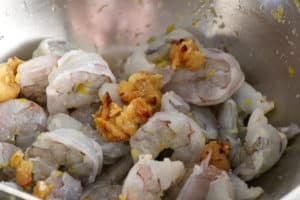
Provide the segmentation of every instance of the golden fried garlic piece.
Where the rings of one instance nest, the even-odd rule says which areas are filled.
[[[157,110],[160,108],[162,95],[160,90],[162,85],[162,79],[161,75],[144,72],[139,72],[134,74],[129,77],[128,81],[121,81],[119,85],[119,95],[123,103],[128,104],[133,100],[139,97],[143,98],[146,102],[152,106]]]
[[[16,98],[19,95],[20,91],[20,87],[18,83],[16,81],[16,72],[17,68],[22,62],[21,60],[16,57],[12,57],[14,58],[10,58],[7,63],[3,64],[0,64],[0,102],[3,102],[12,99]]]
[[[143,124],[154,114],[154,110],[151,105],[148,104],[145,99],[139,97],[131,101],[128,105],[121,108],[116,104],[112,102],[111,98],[107,92],[102,98],[102,106],[98,112],[94,115],[94,119],[98,132],[108,141],[113,141],[117,142],[124,141],[128,141],[131,136],[136,133],[137,129]]]
[[[231,165],[228,156],[229,156],[230,146],[227,144],[221,144],[215,141],[212,141],[205,145],[200,158],[201,160],[205,160],[210,151],[211,153],[211,155],[210,164],[213,165],[218,168],[221,169],[228,171],[231,167]]]
[[[194,40],[190,39],[182,39],[172,44],[169,55],[171,62],[172,67],[174,70],[180,68],[187,69],[191,71],[195,71],[199,70],[203,68],[205,64],[205,57],[198,47]]]
[[[51,192],[54,187],[55,186],[47,183],[48,182],[42,181],[38,181],[33,190],[33,193],[32,194],[37,197],[41,199],[46,199]]]
[[[10,159],[10,161],[9,165],[16,170],[16,183],[24,188],[30,187],[32,183],[32,163],[29,161],[24,160],[24,155],[22,151],[16,151]]]

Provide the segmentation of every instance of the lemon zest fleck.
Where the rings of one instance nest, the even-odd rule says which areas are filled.
[[[156,39],[156,38],[152,36],[153,37],[150,37],[147,41],[148,44],[153,43]]]
[[[213,77],[215,73],[215,69],[210,69],[207,74],[207,76],[206,74],[207,78],[212,78]]]
[[[86,95],[87,94],[85,86],[82,82],[81,85],[80,83],[77,87],[77,93],[84,95]]]
[[[172,24],[168,26],[167,26],[166,30],[166,34],[168,34],[174,31],[175,27],[175,26],[176,25]]]
[[[138,159],[139,155],[139,151],[136,149],[132,149],[131,152],[131,154],[134,160]]]
[[[125,198],[123,194],[120,194],[119,196],[119,200],[125,200]]]
[[[27,101],[27,99],[25,98],[20,98],[17,100],[21,103],[26,103]]]
[[[283,23],[284,11],[283,7],[281,5],[277,7],[277,9],[271,11],[271,13],[273,17],[273,18],[277,20],[277,22],[282,23]]]
[[[192,26],[196,26],[200,21],[200,19],[193,19],[192,22]]]
[[[288,72],[291,78],[293,78],[295,73],[295,69],[291,66],[288,68]]]
[[[252,103],[252,99],[250,98],[245,98],[243,103],[248,106],[250,106]]]

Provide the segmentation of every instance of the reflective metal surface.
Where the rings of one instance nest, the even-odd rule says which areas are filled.
[[[269,97],[277,102],[276,110],[271,114],[272,122],[276,125],[285,125],[289,122],[300,123],[300,35],[300,2],[296,0],[286,1],[282,0],[175,0],[78,0],[0,0],[0,61],[4,61],[9,56],[16,55],[25,58],[30,56],[38,41],[42,38],[51,36],[68,39],[77,43],[82,48],[101,53],[106,55],[110,54],[109,58],[114,61],[114,57],[124,56],[135,46],[155,35],[164,32],[166,28],[174,26],[186,28],[196,34],[205,46],[218,47],[230,52],[239,60],[246,74],[247,80]],[[253,183],[261,185],[265,190],[265,194],[261,199],[277,199],[290,191],[300,184],[300,161],[298,157],[300,150],[300,138],[296,138],[280,162],[275,167]]]

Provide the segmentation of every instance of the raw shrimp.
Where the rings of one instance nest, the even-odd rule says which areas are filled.
[[[219,136],[219,138],[222,142],[226,142],[230,144],[230,158],[232,166],[235,167],[241,163],[245,156],[245,151],[240,138],[239,136],[238,121],[238,109],[236,104],[233,100],[229,99],[219,108],[218,113]]]
[[[12,169],[9,165],[10,158],[11,158],[13,154],[19,150],[20,150],[19,148],[12,144],[1,142],[0,143],[0,176],[1,180],[9,180],[16,176],[15,175],[14,169]]]
[[[80,181],[79,181],[75,179],[67,173],[58,171],[53,171],[49,177],[44,181],[38,181],[33,190],[33,195],[38,197],[44,200],[79,200],[82,193],[82,187]]]
[[[35,58],[21,64],[17,69],[17,75],[16,77],[17,81],[21,87],[21,94],[26,97],[39,103],[44,104],[46,103],[46,88],[48,84],[48,76],[50,73],[54,68],[57,63],[58,57],[51,55],[46,55],[48,56],[43,56]]]
[[[170,66],[162,67],[156,67],[156,64],[152,63],[151,62],[147,57],[146,53],[148,46],[146,45],[143,47],[138,48],[131,54],[133,55],[129,56],[125,64],[124,70],[125,72],[125,77],[127,78],[131,75],[135,73],[143,71],[144,72],[151,72],[162,75],[162,85],[164,85],[171,80],[172,74],[174,73]]]
[[[43,40],[42,40],[37,48],[33,53],[33,57],[37,57],[41,56],[50,55],[61,57],[62,56],[67,52],[75,48],[69,43],[65,41],[54,38],[48,38]]]
[[[220,173],[216,175],[215,180],[214,180],[210,183],[208,192],[206,200],[226,200],[235,199],[234,189],[231,181],[229,176],[228,175],[225,171],[221,171]]]
[[[300,133],[300,129],[299,125],[293,123],[288,126],[286,127],[279,127],[278,130],[283,133],[287,136],[287,139],[291,139],[298,135]]]
[[[121,192],[122,188],[121,183],[126,176],[133,164],[133,162],[130,156],[131,155],[128,155],[120,160],[116,163],[106,169],[104,169],[101,175],[97,178],[96,182],[91,185],[85,189],[83,194],[81,198],[83,200],[87,199],[92,200],[104,199],[113,200],[118,199],[118,196]]]
[[[218,114],[219,134],[221,140],[225,142],[226,141],[227,141],[231,138],[235,139],[238,138],[238,111],[236,103],[233,100],[229,99],[220,107]]]
[[[170,161],[168,158],[163,161],[158,161],[152,160],[152,155],[141,155],[139,160],[131,169],[123,185],[122,192],[120,199],[133,200],[139,199],[150,200],[159,200],[163,196],[163,192],[169,188],[173,184],[174,184],[180,180],[184,174],[184,166],[182,162],[178,161]]]
[[[190,112],[190,105],[183,100],[182,97],[181,97],[174,92],[172,91],[168,92],[165,92],[167,93],[163,94],[161,102],[161,111],[178,111],[186,114]]]
[[[110,70],[108,65],[99,55],[92,53],[87,53],[83,51],[79,50],[67,52],[62,58],[58,59],[58,67],[51,72],[49,76],[49,84],[46,90],[47,98],[47,105],[49,113],[53,114],[61,112],[66,112],[72,108],[78,108],[82,106],[91,104],[92,103],[99,102],[98,91],[102,84],[106,82],[115,82],[115,78]]]
[[[205,135],[209,140],[213,140],[217,139],[218,135],[218,128],[217,121],[215,116],[209,108],[205,107],[201,107],[192,105],[191,107],[191,111],[189,115],[192,119],[194,119],[197,124],[204,130],[205,130]]]
[[[30,145],[31,145],[39,133],[46,130],[47,122],[47,116],[45,112],[42,107],[33,102],[29,100],[23,99],[13,99],[0,104],[0,130],[1,134],[0,137],[0,141],[5,142],[14,143],[15,145],[24,149]]]
[[[129,146],[123,143],[119,142],[105,142],[96,131],[89,126],[88,125],[84,125],[78,121],[74,119],[68,115],[63,113],[59,113],[48,118],[48,130],[51,131],[58,129],[65,128],[73,129],[81,131],[83,133],[101,145],[103,153],[103,160],[104,164],[111,164],[113,163],[121,157],[125,156],[129,151]]]
[[[192,173],[186,181],[177,198],[177,200],[183,200],[187,199],[192,200],[214,200],[218,199],[223,200],[234,199],[233,187],[230,181],[230,179],[226,172],[217,168],[213,166],[209,166],[210,156],[209,154],[206,159],[199,165],[195,165]]]
[[[261,187],[248,187],[248,185],[242,180],[237,176],[231,173],[229,175],[233,186],[235,199],[238,200],[254,200],[261,196],[264,191],[263,190]]]
[[[117,200],[122,190],[122,186],[120,185],[103,185],[95,183],[93,186],[93,189],[87,192],[82,195],[81,200],[98,200],[102,199],[109,200]]]
[[[240,110],[246,113],[247,114],[251,114],[254,110],[258,108],[262,109],[265,114],[274,109],[274,102],[270,101],[267,101],[266,97],[264,96],[259,92],[254,89],[251,85],[246,82],[244,82],[244,83],[238,91],[233,96],[233,98],[236,102]]]
[[[179,40],[183,38],[190,38],[195,39],[193,35],[185,30],[179,29],[175,29],[172,33],[158,37],[153,43],[145,44],[137,48],[127,60],[124,69],[125,76],[128,77],[132,74],[142,71],[157,73],[162,75],[163,81],[163,86],[170,81],[174,72],[172,68],[170,63],[168,63],[168,56],[169,48],[171,47],[171,43],[175,40]]]
[[[99,88],[98,94],[99,98],[100,98],[106,94],[107,93],[109,94],[113,102],[120,106],[124,106],[123,105],[122,101],[119,95],[119,85],[115,83],[104,83],[100,89]]]
[[[178,111],[183,113],[195,120],[195,121],[205,132],[207,139],[216,139],[218,135],[217,124],[216,119],[214,115],[210,110],[209,108],[195,106],[191,106],[183,100],[184,99],[172,91],[168,92],[167,92],[162,96],[162,100],[161,111]]]
[[[264,111],[260,109],[256,109],[251,115],[248,123],[247,130],[247,134],[245,138],[245,149],[248,154],[244,161],[233,171],[244,180],[248,181],[260,175],[269,169],[279,160],[285,149],[287,145],[287,137],[271,125],[269,124],[267,119],[264,115]]]
[[[206,139],[203,130],[192,119],[181,113],[176,111],[174,112],[159,112],[150,118],[146,124],[139,128],[135,135],[131,137],[130,141],[131,151],[132,156],[135,162],[140,154],[151,154],[155,159],[159,154],[159,153],[166,149],[171,149],[174,151],[171,157],[172,160],[180,160],[187,164],[199,161],[201,152],[205,144]]]
[[[94,120],[93,118],[93,114],[96,113],[99,108],[100,104],[98,103],[94,103],[94,104],[83,106],[76,109],[70,113],[70,116],[74,118],[79,121],[85,125],[88,125],[92,127],[93,128],[95,128]]]
[[[51,173],[53,171],[57,168],[54,163],[49,163],[45,160],[39,157],[32,157],[34,158],[29,158],[28,160],[32,165],[32,178],[34,182],[41,180],[45,180]]]
[[[244,75],[240,68],[238,61],[231,55],[223,52],[217,49],[202,49],[205,55],[206,59],[206,64],[203,69],[195,72],[183,69],[177,70],[174,73],[170,82],[164,86],[164,90],[168,91],[172,90],[182,97],[186,102],[201,106],[215,105],[223,102],[232,96],[241,86],[244,81]]]
[[[32,158],[39,158],[53,166],[57,169],[61,168],[69,172],[73,176],[81,180],[83,184],[86,184],[94,182],[96,175],[101,172],[103,159],[103,155],[102,150],[100,145],[79,131],[72,129],[58,129],[53,131],[40,134],[37,140],[33,144],[27,151],[27,157]]]

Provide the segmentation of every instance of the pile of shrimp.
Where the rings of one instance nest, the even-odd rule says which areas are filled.
[[[300,132],[300,128],[295,123],[284,127],[275,127],[270,124],[266,115],[274,109],[275,105],[247,82],[239,64],[235,57],[218,49],[204,48],[192,34],[184,30],[178,29],[156,37],[156,40],[143,44],[133,50],[117,74],[112,72],[108,63],[99,54],[82,51],[68,42],[50,38],[41,41],[30,60],[22,60],[16,57],[10,58],[7,63],[0,64],[0,173],[1,183],[29,193],[43,200],[96,200],[101,199],[118,200],[158,200],[162,199],[193,200],[255,200],[263,194],[263,188],[258,186],[248,187],[247,182],[259,177],[277,163],[285,151],[288,141]]]

